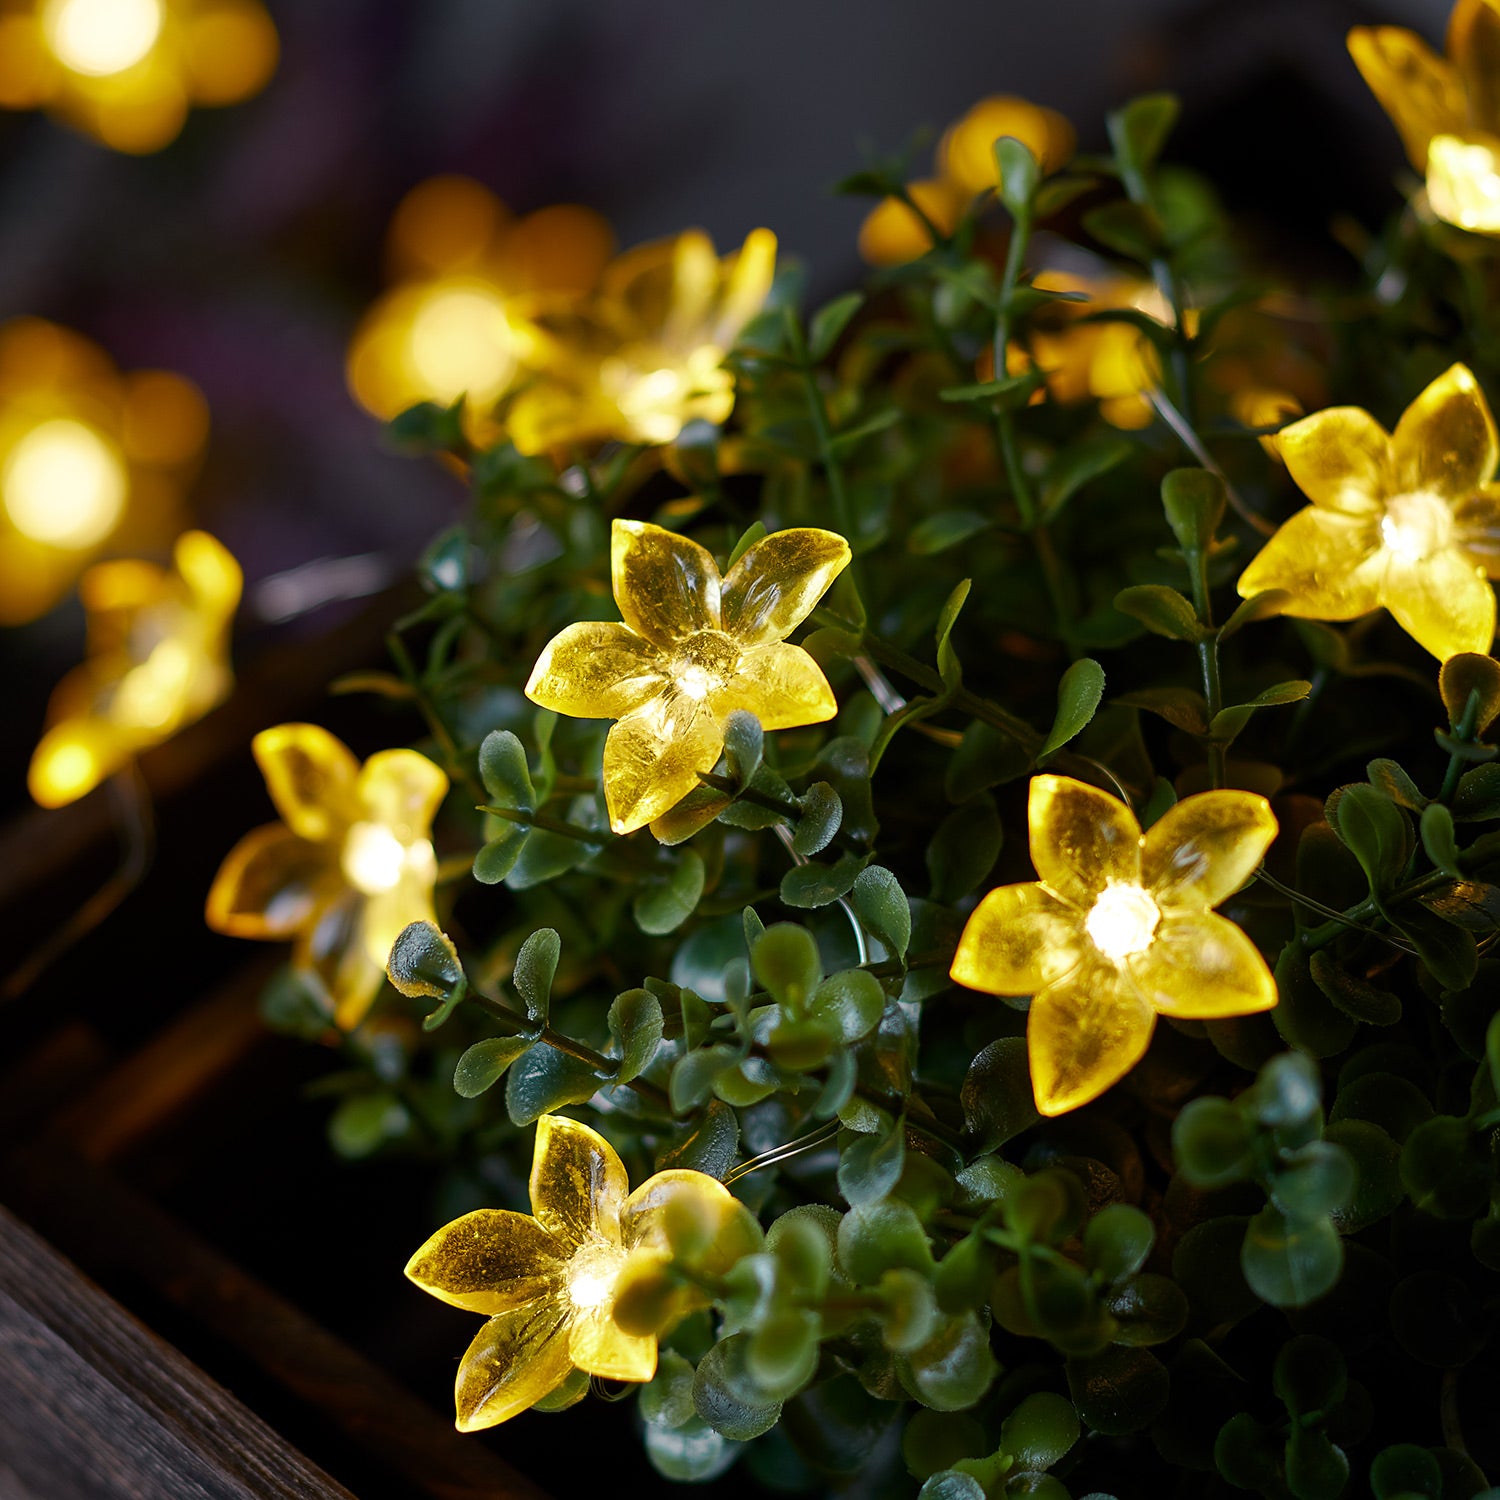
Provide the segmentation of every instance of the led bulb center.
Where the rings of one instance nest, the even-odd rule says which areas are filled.
[[[57,418],[40,423],[22,436],[6,458],[0,480],[4,508],[16,530],[36,542],[67,549],[84,549],[100,541],[112,531],[123,513],[129,485],[124,463],[111,443],[91,427],[73,419]]]
[[[344,875],[353,886],[365,895],[376,895],[392,890],[400,881],[407,859],[407,849],[389,829],[378,823],[356,822],[349,829],[344,841],[341,863]]]
[[[625,1261],[624,1251],[600,1238],[580,1248],[569,1263],[567,1274],[567,1288],[569,1299],[575,1309],[588,1312],[606,1305],[612,1298],[615,1285]]]
[[[465,394],[475,403],[491,401],[500,395],[512,379],[516,365],[516,337],[499,294],[485,286],[447,286],[434,291],[415,312],[410,327],[410,356],[417,377],[439,400],[452,401]]]
[[[41,15],[43,33],[50,49],[61,63],[74,72],[92,77],[107,77],[124,71],[141,62],[158,42],[164,23],[162,0],[47,0]]]
[[[1085,931],[1104,957],[1119,961],[1145,949],[1151,942],[1161,919],[1160,909],[1150,895],[1139,885],[1127,883],[1111,883],[1099,896],[1085,920]]]
[[[1450,545],[1454,530],[1452,509],[1441,498],[1425,491],[1395,496],[1388,502],[1380,523],[1381,538],[1385,546],[1400,561],[1408,563],[1418,562]]]
[[[687,698],[701,702],[718,689],[733,675],[739,660],[740,648],[725,632],[710,630],[696,633],[685,641],[672,674],[678,691]]]

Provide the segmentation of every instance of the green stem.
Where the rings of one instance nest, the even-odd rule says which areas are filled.
[[[438,746],[450,778],[464,785],[477,800],[484,797],[484,789],[475,771],[461,754],[458,745],[421,680],[405,644],[397,632],[393,631],[387,636],[387,648]]]
[[[740,788],[736,780],[710,772],[698,772],[698,778],[701,783],[721,792],[779,815],[791,823],[796,823],[803,815],[803,809],[793,802],[786,802],[774,796],[751,787]],[[853,853],[863,856],[870,852],[867,846],[856,842],[840,831],[831,841]]]
[[[1224,706],[1218,652],[1218,638],[1214,628],[1208,577],[1206,550],[1198,547],[1186,556],[1196,612],[1206,634],[1196,645],[1210,724]],[[1211,787],[1219,790],[1226,785],[1226,746],[1211,739],[1206,746]]]
[[[480,803],[476,805],[476,810],[515,823],[560,835],[588,845],[594,848],[602,848],[611,841],[611,835],[541,813]]]

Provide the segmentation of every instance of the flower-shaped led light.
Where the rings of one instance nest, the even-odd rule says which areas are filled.
[[[239,103],[262,89],[275,69],[279,48],[275,27],[259,0],[10,0],[0,8],[0,108],[45,108],[117,150],[144,154],[163,148],[179,134],[190,107]]]
[[[1059,1115],[1091,1101],[1130,1070],[1147,1050],[1157,1014],[1187,1019],[1219,1018],[1260,1012],[1277,1004],[1276,984],[1259,952],[1238,926],[1210,910],[1244,884],[1278,831],[1266,799],[1243,791],[1212,791],[1188,797],[1166,813],[1144,836],[1135,817],[1121,800],[1069,778],[1043,774],[1031,780],[1029,804],[1030,852],[1040,881],[995,888],[984,898],[966,924],[951,968],[952,978],[971,988],[998,995],[1032,996],[1027,1027],[1028,1054],[1037,1109],[1044,1115]]]
[[[408,748],[377,752],[361,765],[343,743],[319,726],[293,722],[256,734],[251,746],[282,821],[251,830],[226,857],[210,889],[205,914],[211,928],[232,936],[272,940],[296,939],[294,966],[325,994],[336,1025],[347,1030],[360,1023],[384,981],[386,964],[397,935],[412,922],[434,920],[433,894],[438,867],[430,835],[432,821],[450,785],[443,770]]]
[[[1446,58],[1439,57],[1413,32],[1397,27],[1354,28],[1348,35],[1348,48],[1364,79],[1396,127],[1413,167],[1425,174],[1428,200],[1434,213],[1461,228],[1487,234],[1500,234],[1500,88],[1497,83],[1497,58],[1500,54],[1500,11],[1491,0],[1458,0],[1449,17]]]
[[[616,519],[612,533],[613,595],[625,623],[589,621],[568,626],[545,647],[526,686],[526,695],[541,706],[575,717],[616,719],[604,746],[603,780],[612,828],[622,834],[641,828],[666,811],[698,784],[698,773],[711,770],[723,749],[723,723],[733,710],[749,710],[770,731],[832,719],[838,707],[823,672],[807,652],[784,639],[801,624],[851,558],[844,538],[812,527],[773,532],[749,548],[723,580],[711,553],[685,537],[646,523]]]
[[[1288,590],[1287,615],[1330,621],[1349,620],[1384,606],[1417,641],[1441,660],[1460,652],[1488,653],[1495,634],[1496,602],[1487,576],[1500,576],[1500,486],[1491,483],[1500,455],[1495,426],[1482,391],[1466,366],[1454,365],[1413,400],[1390,435],[1363,408],[1337,407],[1315,413],[1281,430],[1275,439],[1279,454],[1302,491],[1314,502],[1284,523],[1237,581],[1244,597],[1270,588]]]
[[[27,779],[32,796],[43,807],[58,807],[82,796],[140,752],[163,741],[223,701],[233,682],[228,660],[228,631],[241,594],[242,572],[232,555],[210,535],[196,531],[183,534],[175,545],[171,571],[137,559],[96,564],[81,580],[80,592],[88,616],[89,658],[60,682],[49,703],[48,728],[33,754]]]
[[[717,1180],[695,1170],[660,1171],[631,1193],[625,1168],[609,1142],[586,1126],[561,1116],[542,1116],[538,1122],[530,1185],[533,1215],[501,1210],[473,1211],[440,1230],[412,1256],[405,1273],[419,1286],[445,1302],[488,1317],[459,1366],[456,1384],[457,1427],[465,1432],[493,1426],[531,1407],[561,1386],[576,1369],[607,1379],[644,1383],[656,1372],[658,1337],[626,1334],[613,1320],[614,1287],[621,1273],[634,1258],[669,1259],[664,1223],[669,1212],[692,1214],[706,1230],[710,1247],[700,1264],[708,1274],[721,1274],[760,1244],[759,1225]],[[708,1301],[689,1287],[677,1293],[673,1313],[682,1317]]]
[[[542,312],[565,310],[596,285],[614,244],[606,221],[590,210],[572,205],[549,206],[517,220],[485,186],[464,177],[442,176],[418,185],[399,205],[388,232],[388,257],[395,286],[372,306],[352,338],[347,360],[347,380],[359,404],[384,421],[424,399],[446,405],[465,395],[473,436],[482,440],[493,434],[488,412],[537,355],[538,336],[533,321]]]
[[[204,445],[208,420],[206,404],[195,386],[179,376],[155,370],[121,375],[101,349],[75,333],[39,319],[22,318],[0,327],[0,625],[24,623],[52,607],[103,545],[151,550],[176,532],[182,492]]]
[[[945,132],[935,154],[936,176],[907,183],[907,191],[929,220],[944,234],[952,232],[967,205],[978,195],[998,189],[998,169],[993,150],[995,140],[1007,136],[1022,141],[1036,157],[1044,175],[1059,171],[1073,155],[1077,138],[1069,121],[1056,111],[1015,96],[1003,95],[983,98]],[[916,259],[932,248],[931,234],[921,220],[900,198],[887,198],[873,208],[865,220],[859,234],[859,251],[868,264],[897,265]]]
[[[538,353],[539,376],[518,395],[508,414],[508,435],[522,452],[536,452],[560,445],[609,439],[649,445],[669,444],[692,418],[722,424],[734,406],[734,380],[722,364],[746,324],[763,308],[775,274],[776,238],[768,229],[756,229],[738,251],[719,259],[709,238],[697,229],[638,247],[614,259],[595,293],[572,318],[543,321],[550,338]]]

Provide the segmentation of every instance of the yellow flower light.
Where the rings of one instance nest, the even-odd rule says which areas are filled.
[[[776,238],[768,229],[756,229],[737,252],[719,258],[709,237],[697,230],[635,248],[611,262],[596,293],[574,317],[546,325],[549,338],[538,354],[539,375],[520,393],[508,413],[508,434],[521,451],[531,453],[563,445],[611,439],[648,445],[670,444],[690,419],[725,422],[734,404],[734,378],[722,364],[746,324],[763,308],[775,274]]]
[[[121,375],[100,349],[81,336],[42,320],[25,318],[0,326],[0,625],[25,623],[54,605],[103,545],[154,547],[175,531],[183,489],[200,455],[207,434],[207,407],[196,387],[179,376],[157,370]]]
[[[1340,406],[1315,413],[1279,431],[1276,448],[1296,483],[1313,502],[1284,523],[1237,581],[1244,597],[1270,588],[1288,590],[1287,615],[1329,621],[1349,620],[1384,606],[1417,641],[1441,660],[1461,652],[1488,653],[1495,633],[1496,600],[1487,576],[1500,576],[1500,486],[1491,483],[1500,457],[1494,420],[1475,378],[1464,365],[1454,365],[1416,397],[1390,435],[1364,409]]]
[[[978,194],[995,191],[1000,184],[993,150],[994,142],[1005,135],[1019,140],[1032,151],[1045,175],[1058,171],[1072,158],[1077,138],[1069,121],[1056,111],[1012,95],[996,95],[979,101],[944,133],[935,154],[936,176],[907,184],[907,191],[929,220],[943,234],[951,233],[968,205]],[[868,264],[883,266],[902,264],[920,257],[932,248],[932,236],[923,220],[898,198],[889,198],[876,205],[866,217],[859,234],[859,251]]]
[[[396,285],[370,308],[351,341],[346,368],[349,387],[364,409],[385,421],[424,399],[447,405],[466,395],[471,435],[482,441],[494,435],[488,412],[537,356],[536,316],[569,308],[596,284],[614,244],[606,221],[590,210],[570,205],[549,206],[518,220],[484,185],[460,176],[442,176],[418,185],[398,206],[389,231],[388,256]]]
[[[96,564],[81,580],[80,592],[89,620],[89,658],[60,682],[49,705],[47,730],[32,757],[27,781],[33,798],[44,807],[59,807],[84,795],[138,753],[165,740],[225,699],[233,682],[228,661],[228,630],[241,594],[241,572],[235,559],[212,536],[197,531],[183,534],[175,545],[171,571],[137,559]]]
[[[545,647],[526,686],[526,695],[539,705],[573,717],[615,719],[603,755],[603,781],[612,829],[622,835],[650,823],[698,785],[698,773],[711,770],[723,749],[723,722],[736,708],[751,711],[768,731],[832,719],[838,707],[823,672],[807,652],[784,639],[801,624],[851,558],[848,543],[837,534],[813,528],[784,529],[753,544],[723,579],[711,553],[685,537],[646,523],[616,519],[612,532],[612,582],[623,623],[585,621],[567,627]]]
[[[222,863],[207,897],[206,918],[211,928],[231,936],[270,940],[295,939],[294,966],[323,991],[337,1026],[350,1030],[362,1020],[384,982],[386,963],[397,935],[412,922],[434,920],[433,893],[437,870],[430,825],[450,785],[444,772],[421,754],[405,748],[378,752],[361,765],[343,743],[319,726],[292,722],[260,732],[251,745],[282,821],[257,828],[242,838]]]
[[[576,1369],[606,1379],[644,1383],[656,1372],[658,1337],[626,1334],[613,1320],[614,1287],[622,1271],[637,1258],[670,1259],[664,1222],[669,1214],[690,1214],[707,1230],[708,1250],[700,1265],[709,1274],[722,1274],[760,1243],[759,1225],[716,1179],[690,1169],[659,1172],[631,1193],[625,1168],[610,1143],[587,1126],[560,1116],[542,1116],[538,1122],[530,1184],[533,1215],[501,1210],[477,1210],[445,1226],[416,1251],[405,1274],[425,1291],[453,1305],[488,1316],[459,1366],[455,1390],[458,1428],[463,1432],[486,1428],[509,1419],[556,1391]],[[679,1318],[708,1302],[694,1288],[677,1293],[673,1313]]]
[[[1212,791],[1188,797],[1169,811],[1143,836],[1135,816],[1121,800],[1070,778],[1042,774],[1031,781],[1029,804],[1030,850],[1039,881],[995,888],[982,900],[964,929],[950,972],[959,983],[994,995],[1032,996],[1027,1027],[1028,1054],[1037,1110],[1057,1116],[1087,1103],[1115,1083],[1145,1055],[1158,1014],[1190,1020],[1247,1015],[1276,1005],[1276,986],[1264,960],[1240,928],[1211,910],[1246,882],[1276,834],[1277,824],[1264,797],[1242,791]]]
[[[260,92],[274,71],[280,49],[275,27],[259,0],[19,0],[0,13],[0,108],[44,108],[118,151],[147,154],[168,145],[180,132],[190,107],[234,104]]]
[[[1500,42],[1500,11],[1491,0],[1458,0],[1450,14],[1445,58],[1437,56],[1417,34],[1399,27],[1358,27],[1349,32],[1348,48],[1364,79],[1397,128],[1412,165],[1425,175],[1429,205],[1437,216],[1466,230],[1500,235],[1500,95],[1497,91],[1496,60]]]

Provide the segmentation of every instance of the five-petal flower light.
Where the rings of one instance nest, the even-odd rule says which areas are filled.
[[[260,0],[20,0],[0,14],[0,108],[46,108],[119,152],[150,153],[168,145],[180,132],[190,106],[217,106],[238,103],[261,90],[275,69],[280,47],[275,27]]]
[[[1436,55],[1421,37],[1406,29],[1390,26],[1353,28],[1348,37],[1348,48],[1364,79],[1397,128],[1412,165],[1425,175],[1428,201],[1435,215],[1466,230],[1500,235],[1500,95],[1496,88],[1496,58],[1500,48],[1500,6],[1493,0],[1458,0],[1449,17],[1446,59]]]
[[[1051,774],[1032,779],[1029,803],[1030,850],[1039,882],[998,887],[986,896],[966,923],[950,972],[959,983],[994,995],[1032,996],[1027,1025],[1028,1052],[1036,1106],[1043,1115],[1060,1115],[1092,1100],[1126,1074],[1146,1052],[1158,1014],[1189,1020],[1253,1014],[1276,1005],[1276,984],[1258,950],[1238,926],[1210,910],[1235,892],[1252,874],[1278,829],[1265,798],[1243,791],[1211,791],[1188,797],[1167,812],[1144,836],[1131,810],[1117,798],[1078,781]]]
[[[272,940],[296,939],[294,967],[322,991],[337,1026],[349,1030],[361,1021],[384,981],[387,958],[398,934],[412,922],[434,920],[433,893],[438,868],[429,830],[450,783],[442,770],[415,750],[395,749],[375,753],[361,765],[343,743],[318,725],[292,723],[266,729],[251,744],[282,822],[262,826],[245,835],[224,860],[207,897],[206,917],[211,928],[232,936]]]
[[[603,751],[603,781],[612,829],[622,835],[646,825],[682,799],[714,765],[723,749],[725,720],[733,710],[749,710],[770,731],[832,719],[838,706],[823,672],[807,652],[784,639],[803,622],[850,559],[849,544],[837,534],[809,527],[775,532],[752,545],[723,579],[712,556],[696,542],[651,524],[616,519],[612,533],[612,583],[623,623],[589,621],[568,626],[545,647],[526,686],[527,696],[542,706],[573,717],[615,719]]]
[[[760,1246],[759,1225],[717,1180],[700,1172],[680,1169],[659,1172],[631,1193],[625,1168],[611,1144],[589,1127],[562,1116],[540,1117],[529,1184],[533,1215],[489,1209],[469,1213],[440,1230],[418,1250],[406,1267],[406,1275],[436,1298],[488,1317],[460,1364],[456,1384],[457,1427],[465,1432],[492,1426],[513,1417],[554,1392],[577,1370],[609,1379],[644,1383],[656,1372],[658,1336],[628,1334],[613,1320],[614,1289],[622,1271],[640,1257],[664,1262],[672,1258],[666,1228],[670,1215],[694,1218],[708,1248],[697,1260],[701,1272],[719,1275]],[[708,1303],[689,1286],[675,1292],[670,1314],[674,1320]]]
[[[48,708],[49,725],[31,759],[27,785],[41,806],[57,807],[78,799],[139,754],[205,714],[227,696],[233,681],[228,660],[228,631],[241,594],[242,572],[232,555],[208,533],[185,532],[175,544],[171,571],[138,559],[96,564],[79,582],[89,624],[89,657],[57,685]]]
[[[777,241],[772,231],[754,229],[739,250],[719,259],[708,236],[692,229],[671,239],[642,245],[616,258],[607,268],[596,294],[573,315],[542,322],[547,339],[538,353],[536,378],[518,396],[507,415],[507,432],[520,451],[533,453],[567,444],[611,439],[650,446],[671,443],[690,419],[722,423],[733,409],[734,377],[722,364],[744,328],[762,309],[773,283]]]
[[[1279,431],[1277,450],[1300,489],[1314,502],[1284,523],[1240,577],[1237,590],[1245,597],[1273,588],[1289,592],[1285,614],[1328,621],[1349,620],[1384,606],[1419,643],[1441,660],[1462,652],[1488,653],[1495,633],[1496,601],[1489,577],[1500,576],[1500,486],[1491,483],[1500,455],[1496,429],[1482,391],[1466,366],[1454,365],[1416,397],[1390,435],[1363,408],[1337,407],[1315,413]]]

